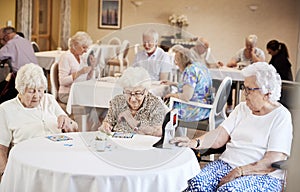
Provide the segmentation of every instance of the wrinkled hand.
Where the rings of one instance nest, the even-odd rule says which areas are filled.
[[[84,67],[80,70],[80,74],[84,74],[89,73],[92,69],[92,67],[90,66],[86,66]]]
[[[168,80],[163,80],[159,83],[161,84],[168,85],[172,85],[172,82]]]
[[[235,179],[236,178],[240,177],[241,175],[241,173],[239,169],[236,168],[234,169],[221,179],[221,180],[218,185],[219,187],[226,183],[231,181]]]
[[[111,134],[112,128],[112,127],[109,123],[104,121],[100,127],[99,126],[98,130],[106,133],[107,134]]]
[[[176,146],[183,147],[188,147],[192,148],[193,147],[192,144],[193,143],[192,140],[191,140],[187,137],[176,137],[172,139],[168,142],[171,144],[175,144]]]
[[[78,124],[67,116],[65,115],[60,115],[57,120],[58,124],[58,129],[61,129],[63,133],[64,132],[74,132],[78,131]]]
[[[120,113],[118,117],[118,121],[121,122],[123,120],[125,120],[132,129],[133,129],[140,123],[134,119],[130,111],[131,110],[127,110],[125,111]]]

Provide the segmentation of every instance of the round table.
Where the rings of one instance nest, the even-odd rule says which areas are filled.
[[[93,143],[97,132],[83,132],[81,133],[73,133],[63,134],[73,139],[66,141],[52,141],[44,137],[29,139],[14,146],[10,153],[7,165],[1,183],[1,191],[29,191],[41,191],[45,192],[50,191],[82,191],[86,192],[91,191],[132,191],[142,192],[165,191],[181,191],[187,187],[187,180],[195,176],[201,170],[195,156],[191,149],[174,147],[173,149],[165,149],[153,148],[152,145],[160,139],[157,137],[141,135],[134,135],[133,138],[108,138],[106,150],[103,152],[96,151]]]

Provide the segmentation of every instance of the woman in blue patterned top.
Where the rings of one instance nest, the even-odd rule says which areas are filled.
[[[201,63],[193,62],[190,50],[189,50],[179,45],[172,48],[175,53],[175,63],[179,68],[182,73],[181,79],[179,83],[175,82],[166,81],[162,81],[163,84],[172,85],[178,87],[178,93],[173,93],[166,95],[166,98],[173,97],[178,98],[185,101],[191,101],[198,102],[206,104],[211,104],[212,102],[211,94],[212,80],[210,73],[206,65]],[[180,119],[186,121],[197,121],[203,119],[209,118],[210,109],[206,109],[186,104],[176,102],[174,104],[174,108],[178,109],[178,114]]]

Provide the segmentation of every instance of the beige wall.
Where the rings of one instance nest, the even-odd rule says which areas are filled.
[[[296,0],[245,0],[241,1],[231,0],[216,0],[212,1],[202,0],[142,0],[143,4],[139,7],[135,7],[129,0],[122,0],[122,30],[98,29],[98,4],[99,0],[71,0],[71,35],[80,30],[86,30],[92,37],[94,41],[102,39],[107,35],[113,36],[114,35],[128,39],[134,44],[140,42],[142,31],[146,28],[144,23],[151,23],[166,24],[164,25],[155,26],[161,35],[172,35],[174,31],[168,24],[168,17],[172,14],[184,14],[188,17],[190,24],[185,30],[195,36],[203,36],[208,39],[212,48],[215,59],[227,62],[234,53],[243,46],[245,36],[252,33],[257,34],[259,38],[257,45],[265,51],[265,46],[268,41],[272,39],[277,39],[285,43],[289,50],[294,73],[296,71],[297,51],[300,50],[299,36],[300,20],[300,12],[298,11],[300,6],[300,1]],[[15,13],[16,1],[0,0],[1,7],[5,7],[0,13],[0,26],[5,26],[8,20],[12,20],[13,26],[15,22]],[[59,12],[60,0],[53,0],[52,49],[56,49],[59,29]],[[247,7],[251,4],[255,4],[259,7],[256,11],[252,11]],[[300,56],[298,56],[298,69],[300,66]],[[271,58],[266,52],[267,61]]]
[[[244,46],[244,38],[248,35],[253,33],[259,36],[258,46],[265,51],[265,46],[269,40],[276,39],[285,43],[289,49],[293,70],[296,71],[296,62],[298,45],[300,18],[299,11],[300,1],[294,0],[245,0],[241,1],[231,0],[216,0],[212,1],[202,0],[142,0],[143,4],[139,7],[135,7],[129,0],[123,0],[122,13],[122,29],[128,33],[123,35],[123,37],[129,37],[130,42],[135,42],[140,41],[141,30],[125,30],[130,26],[145,23],[155,23],[168,24],[168,17],[172,14],[186,14],[191,24],[185,29],[196,36],[203,36],[209,40],[216,59],[227,62],[236,51]],[[91,35],[94,40],[100,39],[111,33],[116,30],[98,29],[98,0],[88,0],[87,32]],[[248,6],[255,3],[259,8],[255,11],[251,11]],[[168,30],[164,33],[160,30],[161,35],[167,35],[173,32]],[[267,61],[270,59],[269,55],[265,52]]]
[[[12,26],[15,26],[15,17],[16,1],[0,0],[1,9],[0,14],[0,27],[8,26],[7,25],[7,21],[12,21]]]

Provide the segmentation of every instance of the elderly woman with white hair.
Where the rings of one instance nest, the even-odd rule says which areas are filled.
[[[162,125],[164,117],[167,111],[163,103],[160,99],[148,91],[151,85],[151,80],[150,76],[146,70],[141,67],[128,67],[124,72],[118,82],[123,89],[123,94],[115,96],[110,102],[110,106],[107,114],[100,128],[99,129],[105,132],[110,133],[111,131],[118,132],[134,132],[140,134],[159,136],[163,135],[162,134]]]
[[[226,151],[215,161],[206,165],[197,176],[188,181],[188,187],[185,191],[240,191],[281,191],[284,174],[282,170],[277,170],[271,167],[272,162],[288,159],[290,153],[293,134],[292,133],[293,129],[291,115],[289,111],[282,105],[278,102],[281,92],[281,80],[279,75],[273,66],[263,62],[257,62],[247,67],[242,70],[245,80],[243,89],[246,101],[239,104],[222,124],[214,130],[207,133],[200,137],[191,140],[185,137],[174,138],[170,143],[175,143],[180,146],[185,146],[197,149],[218,148],[226,144]]]
[[[59,85],[58,97],[61,102],[67,103],[69,95],[70,88],[73,82],[77,79],[85,74],[87,75],[86,79],[90,79],[94,70],[93,70],[95,66],[93,65],[95,62],[90,66],[86,65],[87,66],[83,66],[79,65],[84,61],[82,55],[87,52],[87,50],[92,43],[91,37],[85,32],[79,31],[69,39],[68,45],[70,49],[64,53],[61,57],[59,61],[59,75],[58,73],[59,79]]]
[[[47,80],[41,67],[33,63],[24,65],[20,68],[16,77],[16,88],[18,91],[18,96],[5,102],[0,105],[0,160],[0,172],[3,173],[7,160],[8,150],[10,145],[15,145],[22,141],[35,137],[46,136],[46,135],[72,131],[77,131],[78,126],[76,122],[70,119],[61,108],[53,96],[49,94],[44,93],[47,87]]]

